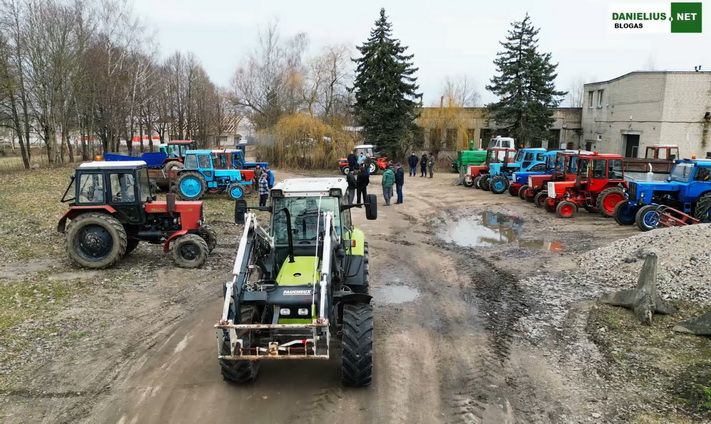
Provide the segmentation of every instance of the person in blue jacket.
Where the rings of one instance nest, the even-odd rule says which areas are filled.
[[[275,176],[273,172],[268,165],[267,167],[266,165],[264,173],[265,172],[266,172],[269,189],[273,188],[275,183]]]

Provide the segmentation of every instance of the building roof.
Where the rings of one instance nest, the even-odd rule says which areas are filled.
[[[134,161],[95,161],[83,163],[79,165],[78,169],[125,169],[130,168],[145,167],[147,164],[143,161],[138,160]]]
[[[698,71],[700,72],[692,71],[633,71],[628,73],[627,73],[609,80],[586,83],[585,82],[584,86],[591,85],[603,84],[612,82],[635,75],[652,75],[681,74],[688,74],[711,75],[711,71]]]
[[[342,194],[346,192],[348,186],[345,178],[341,177],[329,177],[327,178],[293,178],[284,180],[279,182],[274,186],[273,190],[280,190],[285,194],[305,194],[307,193],[314,194],[318,193],[324,196],[328,196],[328,191],[333,188],[337,188],[341,190]]]

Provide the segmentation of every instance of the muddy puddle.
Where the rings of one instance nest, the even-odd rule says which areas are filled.
[[[515,216],[487,211],[462,217],[443,226],[437,233],[438,237],[447,242],[456,244],[463,247],[486,247],[510,244],[516,245],[523,248],[540,249],[552,251],[565,251],[565,245],[560,240],[549,240],[542,238],[529,238],[524,235],[524,219]]]
[[[419,295],[419,290],[405,286],[385,285],[387,286],[377,287],[372,289],[373,297],[378,300],[378,303],[391,304],[397,304],[411,302],[415,300]]]

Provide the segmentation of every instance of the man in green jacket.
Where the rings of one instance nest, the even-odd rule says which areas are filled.
[[[390,205],[390,200],[392,196],[393,192],[393,186],[395,182],[395,177],[394,173],[392,169],[392,165],[389,165],[387,169],[383,172],[382,178],[383,196],[385,200],[385,205],[388,206]]]

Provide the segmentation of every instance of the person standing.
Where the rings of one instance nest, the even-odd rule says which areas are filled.
[[[261,207],[266,206],[269,194],[269,190],[268,177],[266,172],[261,173],[258,185],[259,197],[259,206]]]
[[[260,180],[261,174],[264,172],[259,164],[257,164],[254,171],[254,183],[258,185]]]
[[[404,184],[404,172],[403,168],[399,162],[396,165],[394,176],[396,189],[397,199],[396,204],[403,204],[403,193],[402,189]]]
[[[427,173],[427,168],[428,158],[426,153],[423,153],[423,154],[420,160],[421,177],[426,177]]]
[[[357,163],[359,166],[363,164],[365,162],[366,158],[365,153],[361,151],[357,159]]]
[[[417,169],[417,165],[419,161],[419,158],[414,154],[416,153],[412,152],[408,159],[409,171],[409,175],[414,177],[415,175],[416,177]]]
[[[435,163],[435,159],[434,155],[430,152],[428,161],[427,166],[429,173],[429,178],[433,178],[433,170]]]
[[[382,182],[381,180],[383,190],[383,194],[385,202],[385,206],[389,206],[391,197],[392,197],[393,185],[395,182],[395,176],[391,166],[389,166],[384,172],[382,176]]]
[[[348,185],[347,193],[348,205],[353,204],[357,188],[357,183],[355,175],[356,171],[353,169],[348,172],[346,176],[346,180]]]
[[[269,189],[273,188],[273,187],[275,183],[275,176],[273,172],[271,170],[269,166],[266,166],[264,172],[267,176],[267,180]]]
[[[369,173],[367,168],[364,163],[360,166],[360,170],[357,177],[356,187],[357,189],[357,203],[361,203],[361,195],[364,203],[367,196],[367,187],[369,183]]]
[[[357,170],[358,160],[354,152],[352,150],[347,157],[347,161],[348,165],[350,171],[355,171]]]

